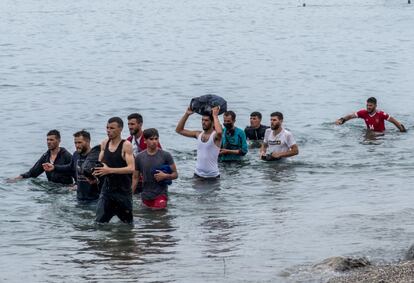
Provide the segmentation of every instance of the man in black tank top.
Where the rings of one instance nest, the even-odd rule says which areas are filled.
[[[105,176],[97,206],[96,219],[97,223],[104,223],[109,222],[111,218],[115,215],[122,221],[126,223],[133,223],[132,204],[132,197],[131,180],[134,169],[134,162],[132,146],[129,141],[121,139],[121,134],[123,126],[123,122],[121,118],[117,117],[113,117],[108,120],[107,127],[107,132],[108,138],[101,143],[101,150],[99,160],[105,165],[102,167],[96,167],[94,171],[94,175],[99,176]]]

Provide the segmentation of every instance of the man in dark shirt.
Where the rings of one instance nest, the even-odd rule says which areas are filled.
[[[127,117],[128,121],[128,127],[130,135],[127,139],[132,145],[134,158],[141,152],[147,149],[147,145],[143,136],[143,118],[141,114],[137,113],[132,113]],[[134,193],[138,194],[142,192],[142,178],[140,178],[135,189]],[[158,148],[162,148],[159,142],[158,144]]]
[[[77,189],[77,199],[81,202],[88,202],[96,200],[99,198],[99,188],[97,182],[94,180],[88,179],[84,174],[82,167],[83,164],[90,154],[94,154],[95,152],[97,162],[100,150],[100,146],[97,146],[91,149],[90,142],[91,138],[90,133],[85,130],[82,130],[74,133],[74,142],[76,150],[73,155],[71,163],[64,165],[57,165],[50,163],[43,164],[46,172],[66,173],[70,173],[74,175],[76,181]]]
[[[96,222],[101,223],[108,223],[115,214],[122,222],[132,224],[133,222],[133,215],[132,211],[133,207],[131,183],[132,175],[135,169],[132,145],[129,141],[122,139],[121,135],[123,127],[123,122],[121,118],[117,117],[113,117],[108,120],[107,127],[107,134],[108,138],[102,141],[99,159],[102,163],[104,167],[96,167],[93,174],[98,177],[105,177],[98,202],[96,213]]]
[[[250,118],[250,126],[247,126],[244,131],[245,131],[246,137],[249,141],[251,147],[260,147],[262,142],[263,141],[266,129],[270,127],[261,124],[262,116],[263,115],[259,112],[256,111],[251,113]]]
[[[135,170],[133,176],[133,183],[132,187],[135,188],[135,184],[138,182],[139,176],[143,176],[143,190],[141,194],[142,201],[144,205],[152,209],[163,209],[167,207],[168,195],[168,189],[169,181],[177,178],[178,176],[176,166],[170,153],[158,148],[159,135],[157,129],[152,128],[144,130],[143,135],[148,148],[140,153],[139,153],[135,159]]]
[[[47,162],[56,165],[65,165],[71,163],[72,155],[64,148],[59,146],[61,139],[60,132],[57,130],[52,130],[47,133],[47,143],[48,151],[43,154],[30,170],[16,177],[11,180],[18,180],[26,178],[36,178],[45,171],[44,166]],[[47,179],[52,182],[64,184],[73,184],[72,174],[70,173],[46,172]]]

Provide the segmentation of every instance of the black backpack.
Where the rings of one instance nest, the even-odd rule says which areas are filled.
[[[190,107],[194,112],[199,114],[202,115],[211,115],[211,109],[216,106],[220,106],[219,115],[222,114],[227,111],[227,102],[221,97],[216,95],[208,94],[209,95],[205,95],[198,97],[193,98],[190,103]]]

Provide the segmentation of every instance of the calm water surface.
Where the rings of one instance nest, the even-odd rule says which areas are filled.
[[[412,93],[413,88],[414,7],[403,1],[336,1],[308,0],[303,8],[302,1],[180,1],[19,1],[3,0],[0,4],[0,79],[2,135],[0,142],[0,281],[11,282],[117,282],[321,282],[333,274],[312,272],[311,266],[330,256],[367,256],[375,262],[399,260],[414,238],[413,209],[414,154],[412,148],[414,129]],[[94,208],[77,205],[74,193],[63,187],[51,185],[42,178],[7,185],[5,179],[27,170],[46,149],[45,132],[56,127],[63,133],[62,145],[73,152],[72,133],[83,128],[92,132],[94,145],[105,137],[105,125],[108,118],[117,115],[123,117],[137,111],[143,114],[145,127],[156,127],[160,130],[162,145],[173,154],[181,177],[170,187],[170,204],[167,212],[148,212],[135,200],[133,229],[115,221],[99,227],[94,222]],[[271,111],[282,111],[285,115],[285,124],[293,133],[299,143],[300,155],[283,164],[269,164],[257,160],[257,151],[251,151],[243,164],[221,165],[222,179],[218,185],[202,186],[194,183],[191,177],[195,163],[195,141],[174,134],[175,126],[192,97],[207,93],[219,94],[227,99],[230,108],[237,112],[237,126],[247,126],[250,111],[261,110],[267,124]],[[333,121],[340,116],[362,108],[368,96],[377,96],[380,107],[402,121],[410,131],[402,135],[390,124],[385,136],[375,140],[366,140],[363,121],[352,121],[341,127],[334,126]],[[200,129],[200,116],[193,115],[188,122],[188,128]]]

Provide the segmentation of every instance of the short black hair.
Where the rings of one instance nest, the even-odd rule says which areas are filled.
[[[116,122],[120,128],[123,128],[123,122],[121,118],[119,117],[113,117],[108,120],[108,124]]]
[[[224,116],[231,116],[233,121],[234,120],[236,119],[236,114],[235,112],[230,110],[231,111],[228,111],[224,112]]]
[[[91,139],[90,133],[87,131],[83,129],[79,131],[78,131],[73,134],[73,137],[82,137],[88,141],[92,140]]]
[[[149,129],[145,129],[143,132],[144,139],[148,139],[152,137],[157,137],[158,139],[159,135],[158,130],[154,128],[147,128]]]
[[[47,136],[55,135],[57,138],[57,139],[61,139],[61,136],[59,131],[55,129],[51,130],[47,133]]]
[[[201,115],[204,117],[208,117],[212,123],[214,120],[214,119],[212,115]]]
[[[255,111],[251,113],[250,116],[251,117],[258,117],[261,121],[262,117],[262,114],[260,112],[256,111]]]
[[[280,119],[278,120],[283,120],[283,114],[280,112],[277,111],[270,114],[272,115],[269,116],[273,117],[277,117]]]
[[[127,118],[128,120],[135,119],[136,119],[138,123],[143,123],[143,118],[141,114],[137,113],[134,113],[130,114]]]
[[[375,97],[371,97],[367,99],[367,103],[370,103],[377,104],[377,99]]]

